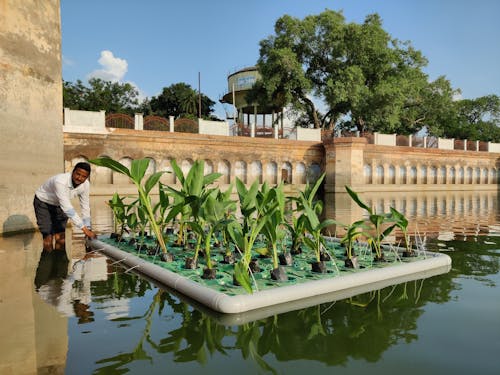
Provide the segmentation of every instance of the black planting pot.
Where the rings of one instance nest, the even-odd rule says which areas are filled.
[[[256,273],[261,271],[258,260],[254,258],[254,259],[251,260],[249,264],[249,269],[250,267],[251,272]]]
[[[210,268],[212,269],[206,268],[204,268],[203,273],[201,277],[204,279],[215,279],[216,277],[216,268]]]
[[[187,269],[196,269],[197,267],[197,261],[194,260],[194,258],[188,257],[187,259],[186,257],[184,268]]]
[[[291,253],[289,252],[285,252],[278,255],[280,265],[289,266],[291,266],[293,263],[293,258]]]
[[[326,273],[326,265],[324,261],[320,261],[318,262],[314,262],[311,264],[312,272],[321,273]]]
[[[227,264],[234,264],[235,262],[235,258],[234,254],[230,254],[228,255],[224,255],[222,262],[222,263]]]
[[[350,258],[346,258],[344,262],[345,267],[349,268],[358,269],[360,268],[357,257],[354,256]]]
[[[274,269],[270,271],[271,277],[272,280],[279,281],[283,282],[288,280],[288,277],[286,271],[283,267],[279,266],[279,267]]]
[[[166,252],[161,252],[160,255],[160,259],[165,262],[172,262],[174,259],[174,257],[172,253]]]
[[[333,260],[329,253],[323,251],[321,252],[320,253],[320,260],[323,261],[329,261]]]

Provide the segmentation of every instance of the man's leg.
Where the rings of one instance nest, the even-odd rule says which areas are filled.
[[[60,250],[65,251],[65,232],[59,232],[61,233],[56,233],[54,236],[55,240],[55,244],[54,249],[56,250]]]
[[[34,201],[34,208],[38,226],[43,236],[43,251],[50,252],[55,249],[58,250],[65,250],[65,231],[68,218],[58,206],[51,205],[41,201],[35,196]]]
[[[54,248],[53,243],[53,235],[49,234],[47,235],[43,235],[43,250],[47,252],[51,252]]]

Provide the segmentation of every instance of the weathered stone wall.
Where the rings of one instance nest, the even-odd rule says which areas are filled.
[[[36,226],[32,206],[33,194],[36,188],[50,175],[63,171],[62,103],[61,60],[60,0],[0,0],[0,125],[1,129],[0,148],[0,233],[31,229]]]
[[[410,147],[387,146],[370,144],[363,138],[336,138],[333,143],[325,145],[326,162],[326,191],[335,192],[345,192],[345,184],[357,191],[446,191],[497,190],[500,174],[500,153],[476,151],[450,150]]]
[[[223,185],[234,181],[236,176],[249,185],[256,179],[261,183],[265,181],[274,184],[285,181],[291,186],[303,185],[309,180],[315,180],[324,168],[324,147],[322,143],[265,138],[235,137],[154,131],[140,131],[128,129],[112,129],[108,134],[81,134],[68,132],[64,134],[64,150],[66,170],[70,170],[79,161],[105,156],[113,158],[128,166],[132,159],[147,158],[151,159],[149,173],[157,171],[171,171],[171,160],[175,159],[179,166],[186,172],[195,160],[205,160],[205,173],[218,172],[224,175],[217,181]],[[129,180],[105,168],[94,168],[91,177],[93,194],[111,194],[115,191],[124,191]],[[175,175],[169,173],[163,176],[163,183],[176,184]]]

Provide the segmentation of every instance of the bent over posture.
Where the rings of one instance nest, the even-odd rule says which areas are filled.
[[[43,237],[43,250],[49,252],[53,250],[65,250],[65,230],[68,219],[70,219],[75,227],[81,229],[86,236],[90,238],[97,238],[91,229],[91,223],[89,199],[89,191],[90,187],[88,179],[91,171],[90,164],[82,162],[76,164],[72,172],[58,174],[50,178],[36,190],[34,200],[34,208],[38,226]],[[78,196],[81,209],[81,218],[77,213],[71,203],[71,199]]]

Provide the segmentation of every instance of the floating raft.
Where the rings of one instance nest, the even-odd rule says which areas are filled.
[[[448,272],[451,267],[451,259],[447,254],[422,251],[418,251],[418,256],[384,263],[383,265],[353,270],[345,269],[340,272],[331,271],[327,274],[314,274],[304,271],[304,265],[296,267],[286,267],[290,280],[286,282],[277,282],[267,278],[258,280],[259,289],[249,294],[240,287],[232,286],[232,277],[218,265],[218,278],[214,280],[204,280],[200,279],[201,270],[183,270],[183,262],[162,262],[143,255],[137,255],[97,238],[89,242],[91,248],[102,253],[134,271],[179,293],[216,312],[227,314],[237,314],[255,311],[256,317],[268,313],[289,311],[362,293],[407,281],[420,279]],[[247,320],[249,317],[242,316],[240,320]]]

